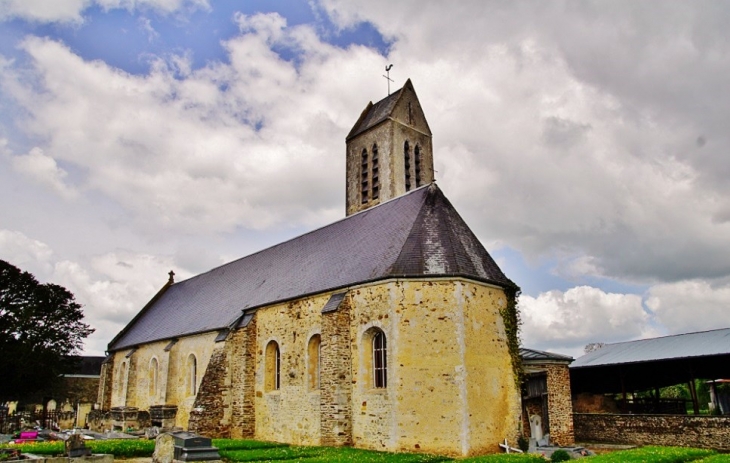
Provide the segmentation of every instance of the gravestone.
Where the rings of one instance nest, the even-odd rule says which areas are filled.
[[[155,440],[155,447],[152,458],[152,463],[172,463],[174,459],[175,445],[175,439],[171,434],[165,433],[157,436]]]
[[[91,455],[90,449],[85,446],[84,438],[82,434],[70,434],[68,439],[65,442],[65,453],[67,457],[73,458],[78,457],[87,456]]]
[[[174,456],[174,460],[185,461],[212,461],[221,459],[217,448],[212,446],[212,442],[210,438],[204,437],[190,432],[181,431],[170,433],[174,438],[175,443]]]

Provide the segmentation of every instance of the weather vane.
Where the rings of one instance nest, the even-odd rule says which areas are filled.
[[[393,64],[392,64],[385,66],[385,70],[387,74],[382,76],[387,79],[388,83],[388,95],[390,95],[390,83],[394,81],[391,78],[390,80],[389,73],[390,70],[393,66]]]

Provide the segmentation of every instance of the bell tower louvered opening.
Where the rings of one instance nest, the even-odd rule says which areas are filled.
[[[350,215],[404,194],[416,188],[432,183],[434,179],[432,141],[432,135],[420,103],[410,79],[402,88],[374,104],[369,103],[346,138],[346,214]]]

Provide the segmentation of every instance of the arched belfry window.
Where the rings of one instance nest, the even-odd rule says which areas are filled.
[[[368,153],[366,149],[363,149],[361,156],[361,202],[364,204],[368,202],[369,198],[369,188],[368,175],[369,171],[368,166]]]
[[[421,153],[420,146],[416,145],[414,152],[415,176],[415,180],[416,188],[420,187],[422,183],[421,162]]]
[[[377,144],[374,144],[372,148],[372,196],[373,201],[374,200],[379,198],[379,180],[378,149]]]
[[[188,369],[188,393],[193,396],[197,394],[197,360],[194,354],[189,354],[187,365]]]
[[[274,341],[270,341],[267,345],[265,353],[265,389],[269,391],[280,390],[280,352],[278,344]]]
[[[410,191],[411,187],[411,156],[409,142],[405,140],[404,144],[404,148],[405,186],[406,191]]]
[[[387,388],[387,346],[385,334],[381,330],[377,330],[373,333],[372,342],[372,356],[373,378],[373,386],[376,388]]]

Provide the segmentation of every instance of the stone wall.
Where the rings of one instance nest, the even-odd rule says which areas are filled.
[[[300,445],[318,445],[320,441],[320,389],[309,389],[307,377],[308,344],[313,335],[321,334],[322,318],[321,311],[330,297],[329,293],[263,308],[256,311],[256,352],[255,361],[247,368],[255,372],[254,395],[255,439],[284,442]],[[267,358],[267,348],[271,342],[278,344],[280,356],[278,390],[274,385],[275,361],[273,357]]]
[[[708,448],[726,451],[730,451],[730,416],[655,415],[584,414],[575,413],[573,418],[576,439],[581,442],[589,442],[644,445],[682,446]]]
[[[570,377],[568,364],[547,364],[543,366],[547,372],[549,427],[551,441],[558,445],[565,446],[575,444],[572,401],[571,398]]]
[[[232,333],[227,344],[229,355],[232,387],[231,392],[231,438],[254,438],[256,426],[255,400],[257,340],[257,318],[254,314],[253,318],[246,326]]]
[[[230,380],[228,376],[228,361],[224,345],[220,343],[218,348],[213,352],[204,374],[191,412],[188,427],[189,431],[198,433],[210,438],[221,438],[230,436],[229,421],[225,419],[225,411],[229,402]]]
[[[320,396],[321,444],[331,446],[352,445],[352,356],[350,334],[350,300],[345,298],[337,311],[322,315],[320,389]]]
[[[580,393],[573,397],[573,409],[574,413],[619,413],[620,411],[618,405],[613,397],[601,394],[585,393]]]
[[[64,380],[63,390],[59,395],[65,400],[73,404],[79,403],[93,403],[97,401],[100,379],[95,377],[75,377],[65,377]]]
[[[354,446],[393,451],[415,451],[464,456],[499,451],[498,443],[506,437],[514,442],[519,432],[520,400],[514,379],[504,326],[499,310],[507,301],[501,289],[464,281],[449,279],[393,281],[351,290],[352,299],[353,403],[353,440]],[[388,341],[388,384],[386,388],[374,388],[369,360],[372,353],[368,335],[374,329],[382,330]]]
[[[213,332],[181,338],[165,352],[165,348],[170,344],[170,339],[140,346],[129,355],[131,348],[114,352],[111,394],[111,407],[125,406],[148,410],[151,405],[173,404],[178,407],[175,422],[176,426],[187,428],[190,414],[205,371],[213,351],[218,345],[214,342],[217,332]],[[196,360],[195,388],[191,387],[191,371],[189,359],[192,354]],[[157,373],[156,380],[151,370],[154,363],[152,359],[157,359]]]
[[[102,410],[107,410],[111,408],[114,364],[113,361],[102,363],[97,402]]]

